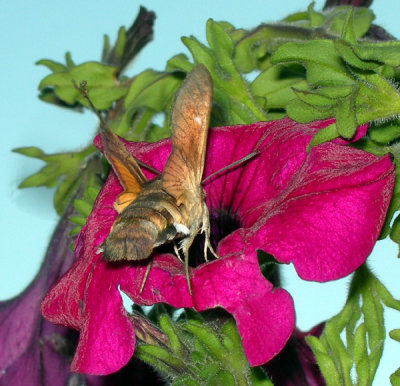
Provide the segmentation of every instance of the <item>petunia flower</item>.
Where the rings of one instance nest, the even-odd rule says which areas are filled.
[[[278,121],[257,123],[247,126],[223,127],[210,130],[204,173],[205,177],[257,149],[259,154],[245,164],[215,176],[204,184],[207,205],[210,210],[212,242],[220,258],[209,262],[199,261],[190,271],[193,296],[189,295],[182,262],[162,248],[153,252],[151,268],[142,294],[139,289],[148,263],[105,263],[97,252],[117,216],[112,204],[122,190],[115,174],[111,171],[77,240],[75,251],[77,259],[72,267],[51,290],[42,302],[42,313],[48,320],[80,331],[79,341],[71,366],[72,371],[96,374],[106,374],[116,371],[127,363],[134,352],[135,334],[122,303],[120,291],[128,295],[138,305],[149,305],[162,302],[178,307],[192,307],[198,311],[222,306],[235,318],[247,359],[252,366],[260,365],[270,360],[282,349],[292,333],[294,325],[294,311],[292,299],[284,289],[276,288],[262,276],[258,265],[257,250],[263,250],[285,264],[291,261],[302,279],[321,281],[333,280],[349,274],[362,264],[371,251],[383,223],[393,188],[394,168],[388,156],[380,157],[337,143],[326,143],[315,147],[307,154],[306,148],[314,133],[334,122],[328,120],[301,125],[286,118]],[[171,149],[170,140],[162,140],[153,144],[124,142],[127,148],[137,159],[161,171]],[[195,244],[190,251],[191,259],[197,256]],[[101,144],[98,136],[94,143],[101,149]],[[147,178],[155,176],[144,169]]]
[[[0,303],[0,339],[1,343],[0,358],[0,385],[38,385],[42,384],[63,385],[69,383],[73,379],[79,379],[91,385],[101,385],[96,382],[97,376],[90,381],[81,375],[70,373],[69,367],[78,337],[76,332],[65,327],[55,325],[43,319],[39,311],[39,306],[43,296],[57,280],[73,263],[74,257],[69,247],[71,240],[67,237],[73,225],[68,219],[72,212],[72,206],[61,220],[53,236],[40,271],[30,285],[19,295],[12,299]]]
[[[324,386],[326,383],[317,364],[313,353],[308,344],[306,343],[305,338],[310,335],[319,337],[323,330],[325,323],[321,323],[307,332],[302,332],[296,328],[283,350],[275,357],[263,367],[272,381],[274,385],[287,386],[307,385],[312,386]]]

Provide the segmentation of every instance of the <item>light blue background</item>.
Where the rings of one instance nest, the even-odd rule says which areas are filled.
[[[15,0],[2,2],[0,14],[1,96],[1,108],[0,150],[2,165],[0,190],[1,204],[0,239],[2,250],[0,261],[0,299],[6,299],[19,293],[33,278],[39,267],[51,234],[57,222],[57,217],[52,205],[53,190],[42,188],[18,190],[17,185],[26,177],[42,167],[42,162],[9,152],[13,148],[32,145],[40,147],[47,153],[60,152],[75,149],[91,141],[97,121],[92,114],[77,114],[40,102],[37,98],[37,84],[48,72],[47,68],[34,66],[35,61],[45,58],[63,62],[65,51],[69,50],[76,63],[100,58],[103,33],[108,34],[114,42],[118,27],[122,25],[129,26],[136,15],[140,4],[157,13],[155,28],[155,40],[146,47],[130,68],[129,74],[136,74],[149,67],[161,70],[169,58],[179,52],[187,52],[180,40],[181,36],[193,35],[205,42],[205,23],[208,18],[228,21],[237,27],[250,28],[266,21],[276,21],[290,13],[305,9],[309,1],[235,0],[156,0],[139,2],[130,0],[98,1],[51,1]],[[284,286],[292,295],[295,301],[298,327],[305,330],[337,313],[345,301],[348,278],[334,283],[319,284],[302,282],[297,278],[291,266],[285,270]],[[397,249],[392,242],[387,240],[378,243],[369,260],[376,274],[396,297],[400,297],[399,279],[400,264],[396,257]],[[376,21],[394,35],[400,37],[399,11],[400,7],[398,0],[375,0],[372,8],[377,17]],[[400,345],[389,339],[375,385],[388,385],[388,377],[400,364]],[[385,312],[388,319],[387,330],[400,327],[399,314],[389,310]],[[315,8],[320,9],[325,1],[318,0]]]

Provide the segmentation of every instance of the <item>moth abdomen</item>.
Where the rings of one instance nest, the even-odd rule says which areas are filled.
[[[166,208],[162,207],[158,210],[151,207],[142,207],[135,202],[136,205],[131,205],[125,209],[115,222],[110,233],[103,244],[103,259],[107,261],[130,260],[134,261],[143,260],[150,256],[154,247],[163,244],[176,236],[177,232],[173,224],[173,218]]]
[[[143,260],[149,257],[152,252],[154,242],[156,239],[158,234],[158,230],[154,223],[148,220],[135,218],[127,223],[120,223],[115,225],[103,244],[103,260],[110,261],[130,260],[133,261]]]

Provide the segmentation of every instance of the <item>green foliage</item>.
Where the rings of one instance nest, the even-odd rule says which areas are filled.
[[[72,202],[77,213],[76,215],[70,217],[69,220],[77,225],[70,231],[70,237],[78,234],[85,223],[87,218],[91,212],[94,203],[100,190],[100,186],[88,186],[85,191],[82,199],[76,199]]]
[[[124,111],[120,119],[120,122],[114,130],[119,134],[123,134],[130,129],[130,134],[125,136],[127,139],[139,141],[140,140],[150,140],[155,141],[160,139],[169,135],[169,129],[167,123],[169,120],[169,111],[173,102],[176,92],[183,78],[181,74],[165,72],[159,72],[151,70],[147,70],[134,78],[131,83],[127,94],[124,100]],[[151,130],[146,130],[147,125],[158,112],[164,114],[164,128],[153,125]],[[133,118],[139,114],[146,114],[145,121],[135,125]]]
[[[384,318],[383,314],[384,310],[383,305],[400,311],[400,301],[394,299],[378,279],[364,265],[357,270],[353,278],[348,299],[342,311],[327,322],[320,338],[309,336],[305,339],[311,347],[323,375],[328,385],[370,385],[374,378],[382,353],[385,336]],[[398,329],[391,333],[395,340],[399,338]],[[351,374],[353,369],[355,378]]]
[[[218,105],[220,115],[217,119],[214,114],[212,118],[212,123],[229,125],[238,124],[247,124],[262,120],[266,120],[267,116],[250,91],[246,81],[238,69],[233,59],[234,51],[234,42],[232,36],[232,29],[224,23],[217,23],[210,19],[207,23],[206,28],[206,35],[209,48],[193,37],[181,39],[192,54],[195,63],[203,63],[209,71],[212,77],[214,85],[214,102]],[[179,63],[176,59],[172,64],[176,65],[183,62],[181,56]],[[187,68],[185,61],[182,63]]]
[[[14,152],[30,157],[39,159],[47,163],[40,171],[28,177],[20,183],[19,188],[23,188],[40,186],[51,187],[57,186],[54,197],[54,206],[58,214],[62,214],[71,197],[73,196],[83,177],[83,170],[81,167],[82,163],[86,163],[94,151],[94,147],[91,145],[80,151],[47,155],[43,151],[36,147],[28,147],[13,149]]]
[[[154,367],[170,379],[172,385],[249,385],[262,386],[272,385],[265,374],[259,369],[250,368],[242,348],[239,334],[232,319],[228,320],[219,329],[215,325],[204,320],[198,315],[194,318],[190,318],[184,322],[173,322],[167,315],[161,315],[159,321],[160,329],[168,338],[168,343],[163,348],[159,345],[141,344],[137,347],[135,355]]]
[[[133,113],[130,109],[126,115],[118,103],[129,91],[130,82],[125,79],[121,79],[121,71],[137,53],[152,37],[152,23],[155,15],[141,8],[138,16],[130,29],[120,28],[116,42],[114,46],[110,46],[108,37],[104,37],[104,46],[102,56],[102,62],[90,62],[75,64],[72,60],[70,53],[65,54],[65,64],[46,59],[39,60],[36,64],[46,66],[52,73],[44,78],[39,85],[40,94],[39,98],[46,102],[78,111],[88,107],[87,102],[72,82],[78,83],[83,80],[87,82],[91,100],[99,110],[104,110],[113,118],[108,118],[110,125],[113,129],[118,128],[120,132],[138,139],[138,132],[143,133],[143,139],[152,138],[151,130],[157,130],[162,136],[166,135],[165,130],[150,122],[153,115],[142,109],[137,108]],[[103,167],[92,144],[80,151],[48,155],[38,148],[30,147],[15,149],[17,153],[43,160],[46,164],[40,171],[28,177],[20,184],[20,188],[38,186],[57,187],[54,198],[54,206],[58,214],[62,214],[76,192],[80,191],[86,201],[93,204],[93,197],[85,198],[90,186],[98,188],[99,181],[97,176],[103,172]],[[70,220],[77,224],[72,233],[78,232],[88,213],[82,213],[83,207],[79,200],[74,202],[77,210],[84,217],[74,216]]]
[[[110,108],[113,102],[123,97],[127,92],[127,85],[116,83],[116,69],[111,66],[107,66],[97,62],[88,62],[59,71],[54,72],[43,79],[39,85],[39,91],[50,88],[54,89],[54,93],[60,100],[69,105],[73,105],[77,103],[87,106],[87,102],[81,94],[73,84],[74,80],[77,84],[84,79],[87,82],[90,93],[90,97],[93,103],[98,109],[102,110]]]

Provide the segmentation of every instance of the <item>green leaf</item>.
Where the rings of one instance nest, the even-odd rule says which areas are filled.
[[[400,166],[398,158],[395,156],[394,162],[395,166],[395,182],[393,190],[392,196],[386,216],[385,221],[380,234],[379,238],[384,238],[390,233],[391,229],[391,225],[392,219],[396,211],[400,209]],[[385,148],[384,154],[389,151]],[[396,144],[392,145],[396,147]],[[397,236],[393,236],[397,239]],[[395,153],[395,151],[392,152]],[[399,246],[400,249],[400,243]]]
[[[56,191],[53,198],[54,206],[57,210],[58,207],[58,213],[61,213],[65,207],[66,207],[74,193],[80,185],[82,179],[80,175],[78,170],[74,173],[67,173],[64,177],[60,182]]]
[[[380,123],[373,123],[369,125],[368,131],[370,138],[374,141],[384,145],[388,144],[393,141],[400,136],[400,123],[398,119],[392,122],[379,124]]]
[[[100,186],[90,186],[90,185],[85,188],[81,199],[75,199],[73,203],[74,208],[78,215],[74,215],[68,218],[72,222],[78,225],[70,232],[70,235],[74,235],[79,233],[82,227],[86,222],[87,218],[91,212],[95,201],[100,190]],[[93,183],[93,178],[86,182],[88,183]]]
[[[123,56],[126,43],[126,34],[125,27],[121,26],[118,31],[117,39],[115,44],[114,47],[114,53],[115,57],[119,62],[122,57]]]
[[[208,383],[208,385],[213,386],[217,386],[224,385],[228,386],[232,385],[233,386],[237,385],[233,376],[230,372],[224,370],[220,370]]]
[[[68,218],[70,219],[69,220],[74,223],[78,225],[83,226],[85,223],[85,218],[80,216],[72,216]]]
[[[166,68],[166,71],[171,72],[178,70],[186,72],[190,72],[193,67],[193,64],[189,62],[187,56],[183,54],[178,54],[168,60]]]
[[[311,2],[307,9],[308,17],[310,23],[310,27],[313,28],[318,27],[323,23],[324,19],[324,18],[323,14],[315,11],[314,8],[315,2]]]
[[[214,53],[207,47],[203,44],[199,42],[196,38],[192,37],[186,38],[188,37],[182,37],[182,41],[191,53],[196,63],[202,63],[207,67],[210,72],[214,72],[213,68],[215,60]]]
[[[400,342],[400,329],[394,329],[389,332],[389,335],[392,339],[397,341]]]
[[[44,102],[55,105],[58,107],[68,108],[70,110],[81,112],[83,111],[83,106],[78,103],[77,102],[73,104],[68,104],[60,99],[56,94],[53,89],[49,88],[45,88],[41,90],[40,89],[39,99],[43,101]]]
[[[373,120],[397,118],[400,112],[400,95],[398,91],[391,82],[377,74],[364,75],[365,82],[359,82],[359,92],[356,98],[356,106],[357,122],[360,124],[368,122]]]
[[[298,122],[303,123],[307,123],[311,122],[315,120],[327,118],[331,117],[334,113],[334,108],[330,106],[321,107],[317,107],[313,105],[306,103],[299,99],[294,99],[289,101],[287,105],[287,113],[290,118]],[[325,130],[329,130],[326,127]]]
[[[209,45],[215,56],[215,58],[220,67],[229,74],[232,74],[232,72],[237,73],[234,69],[234,65],[232,60],[233,50],[234,46],[231,38],[224,28],[222,24],[214,22],[212,19],[208,19],[206,26],[206,34]]]
[[[219,371],[221,370],[218,364],[218,363],[213,362],[215,363],[210,363],[203,367],[203,368],[199,373],[199,377],[209,382],[216,377]]]
[[[258,367],[254,367],[250,369],[250,384],[254,386],[273,386],[273,383],[271,382],[263,371],[262,368]]]
[[[400,41],[387,41],[385,42],[361,42],[352,46],[353,51],[361,60],[366,61],[374,61],[380,63],[384,63],[390,66],[396,67],[400,66]]]
[[[174,386],[199,386],[199,383],[195,381],[192,377],[187,375],[184,375],[175,379],[174,380],[171,385]]]
[[[42,65],[46,67],[51,71],[55,73],[58,72],[62,72],[66,70],[67,68],[66,66],[60,63],[47,59],[41,59],[34,64],[38,65]]]
[[[353,9],[354,8],[350,7],[347,13],[342,31],[341,36],[341,37],[344,41],[349,43],[354,45],[357,41],[357,37],[354,30],[353,17]]]
[[[238,70],[232,58],[234,46],[231,38],[224,28],[223,24],[217,23],[212,20],[208,20],[206,30],[208,42],[212,50],[199,42],[194,38],[181,38],[193,56],[195,62],[204,64],[209,71],[213,80],[215,100],[219,106],[224,108],[223,114],[227,119],[226,124],[249,124],[256,121],[265,120],[267,117],[261,106],[257,104],[256,100],[249,91],[247,83]]]
[[[39,159],[47,163],[40,171],[28,177],[20,183],[19,188],[23,188],[39,186],[52,187],[58,185],[54,197],[54,205],[58,214],[61,214],[81,181],[83,169],[81,167],[89,155],[95,151],[94,145],[91,145],[79,152],[52,154],[48,155],[38,148],[34,147],[30,147],[14,149],[13,151],[20,154]]]
[[[358,385],[364,385],[366,386],[371,384],[371,381],[369,377],[369,365],[368,356],[367,337],[367,333],[364,322],[358,326],[355,332],[354,337],[354,359],[357,378],[359,381]]]
[[[100,191],[100,189],[99,187],[89,186],[86,191],[87,192],[87,196],[90,201],[94,203]]]
[[[159,350],[159,346],[139,346],[139,357],[165,374],[172,380],[172,384],[182,385],[189,379],[200,385],[206,384],[243,385],[270,385],[266,376],[262,371],[251,371],[242,347],[240,338],[234,322],[231,318],[218,329],[214,322],[208,322],[201,315],[187,309],[184,314],[189,318],[184,322],[174,322],[167,316],[161,316],[160,323],[162,330],[169,338],[169,346]],[[254,379],[254,383],[249,383],[249,378]],[[214,316],[209,319],[214,321]],[[212,311],[206,314],[212,315]],[[151,347],[155,347],[154,352]],[[157,360],[162,363],[157,364]]]
[[[78,234],[79,234],[80,231],[82,227],[83,226],[80,225],[76,226],[72,229],[71,230],[68,235],[70,236],[74,236]],[[73,245],[74,245],[72,242],[71,247],[72,252],[73,250]]]
[[[71,68],[75,67],[75,63],[73,62],[71,53],[70,52],[66,52],[65,54],[65,58],[67,69],[71,69]]]
[[[395,386],[400,386],[400,367],[397,371],[390,376],[390,380],[392,385]]]
[[[354,365],[356,373],[355,385],[370,385],[373,381],[383,350],[383,345],[385,334],[382,303],[392,302],[391,296],[379,281],[364,264],[354,274],[347,302],[342,311],[326,323],[325,328],[319,339],[315,337],[307,337],[307,341],[311,346],[319,366],[328,384],[352,385],[351,369]],[[346,341],[342,342],[342,330],[346,329]]]
[[[39,91],[49,87],[54,89],[55,95],[67,104],[73,104],[76,102],[88,106],[87,102],[78,90],[74,87],[73,80],[78,84],[82,81],[86,81],[88,86],[90,98],[95,106],[100,110],[106,109],[111,107],[112,103],[122,98],[127,93],[127,86],[116,83],[115,75],[116,69],[111,66],[106,66],[96,62],[87,62],[64,71],[51,74],[44,78],[39,85]]]
[[[103,63],[106,59],[110,51],[110,47],[111,48],[109,36],[106,34],[104,34],[103,37],[103,45],[101,58]]]
[[[159,321],[161,330],[168,336],[170,347],[174,354],[183,357],[188,356],[188,352],[184,344],[185,341],[182,334],[179,331],[174,325],[171,320],[167,315],[160,315]]]
[[[21,154],[29,157],[43,159],[45,155],[45,153],[40,149],[36,147],[30,146],[32,147],[27,147],[17,148],[12,150],[13,152]]]
[[[338,53],[343,60],[350,65],[356,68],[364,70],[378,70],[379,64],[374,62],[366,61],[360,59],[355,53],[352,46],[347,42],[343,40],[335,40],[335,47]]]
[[[157,112],[164,111],[170,107],[174,99],[177,90],[182,80],[182,78],[173,73],[159,72],[152,70],[146,70],[133,79],[124,101],[125,108],[130,111],[134,111],[140,108],[145,107]]]
[[[274,64],[280,63],[297,62],[302,64],[306,67],[307,73],[307,79],[309,83],[315,86],[327,86],[350,85],[355,82],[348,73],[347,69],[337,54],[335,47],[334,42],[330,40],[312,40],[314,41],[296,42],[291,42],[283,44],[276,50],[271,59]]]
[[[319,339],[315,337],[310,335],[305,338],[307,342],[311,348],[315,357],[316,361],[327,384],[327,386],[333,386],[342,384],[341,377],[330,354]]]
[[[319,93],[318,90],[316,91],[298,90],[300,89],[293,88],[293,91],[299,99],[307,104],[311,105],[315,108],[320,110],[322,109],[324,110],[329,109],[337,104],[337,100],[333,98],[328,97]]]
[[[80,199],[76,199],[75,201],[74,199],[74,206],[75,208],[82,216],[87,217],[88,217],[92,209],[92,205],[88,202],[84,200]]]
[[[354,135],[357,128],[357,124],[355,110],[355,103],[354,98],[350,97],[348,98],[344,98],[338,101],[336,112],[336,128],[339,135],[346,139],[351,139]]]
[[[385,306],[389,307],[395,310],[400,311],[400,300],[395,299],[380,281],[376,280],[375,279],[374,286],[374,287],[380,298]]]
[[[203,323],[198,322],[193,320],[185,324],[184,328],[196,337],[207,349],[214,356],[219,360],[224,360],[225,352],[221,343],[218,338],[210,328]]]
[[[277,46],[289,40],[309,40],[312,36],[312,31],[308,28],[302,28],[297,25],[290,26],[286,23],[282,24],[263,24],[251,31],[237,43],[235,50],[234,61],[241,72],[247,73],[252,71],[257,68],[260,68],[263,58],[270,55]]]
[[[342,35],[346,27],[349,22],[349,11],[352,10],[352,26],[354,33],[355,37],[358,39],[365,35],[370,28],[371,24],[375,17],[374,13],[369,9],[365,7],[337,6],[330,9],[324,12],[325,18],[324,24],[321,26],[331,33],[338,35]]]
[[[301,71],[291,71],[290,66],[275,65],[268,68],[259,74],[250,85],[250,89],[253,95],[265,97],[267,102],[265,108],[272,109],[281,108],[285,108],[289,101],[295,98],[295,95],[292,88],[294,87],[298,90],[308,90],[307,82],[305,80],[305,73],[301,74]]]
[[[170,374],[180,375],[184,370],[186,366],[182,360],[178,358],[173,355],[167,350],[158,346],[150,345],[139,345],[136,349],[135,354],[138,358],[143,360],[163,372]]]
[[[397,216],[394,221],[391,227],[390,234],[390,238],[399,245],[400,245],[400,216]],[[398,258],[400,255],[400,248],[398,252]]]

